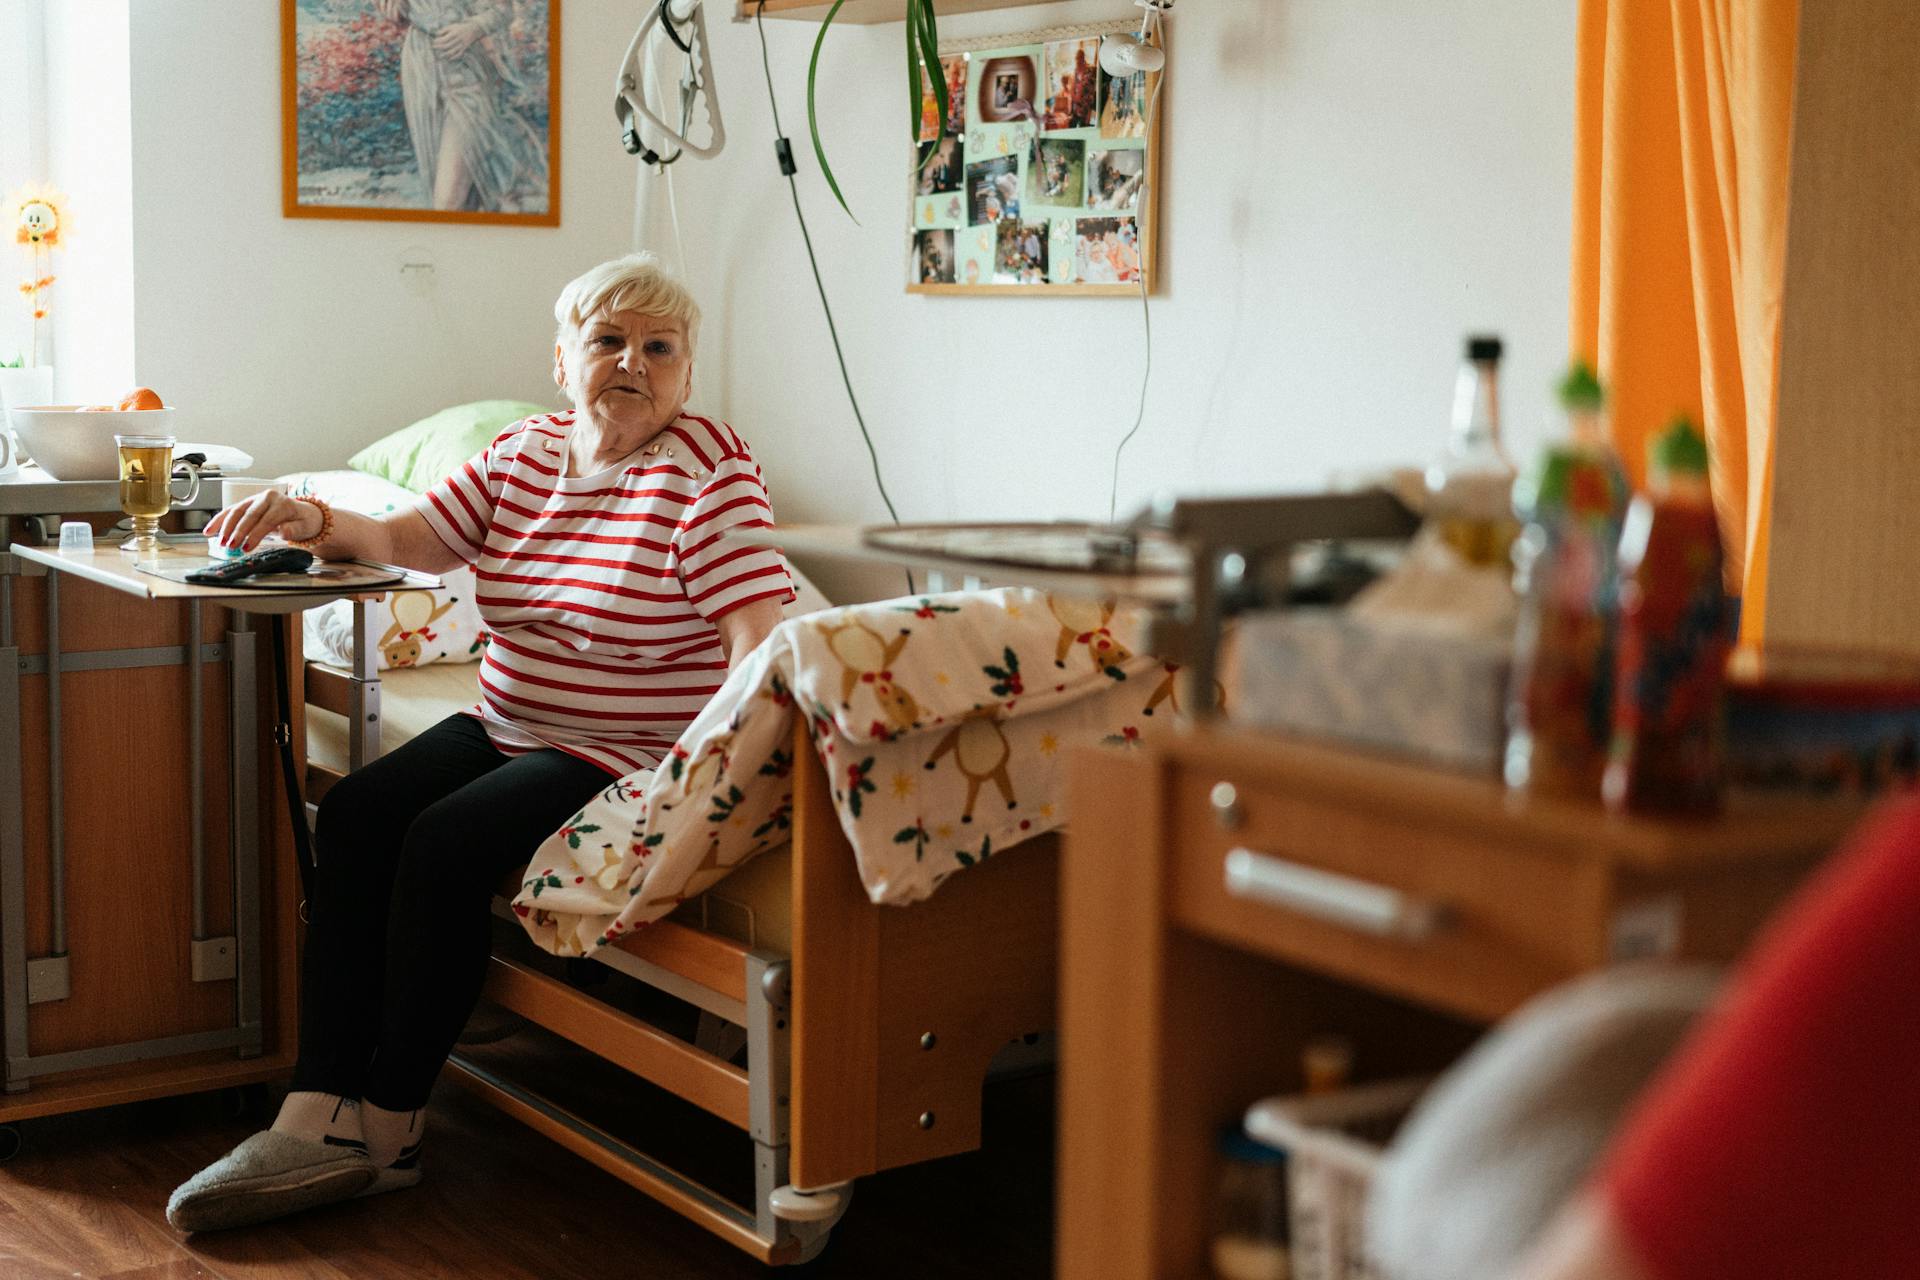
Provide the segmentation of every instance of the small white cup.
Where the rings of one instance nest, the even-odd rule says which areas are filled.
[[[77,550],[91,550],[94,536],[90,525],[82,521],[62,521],[59,531],[59,546],[62,551]]]

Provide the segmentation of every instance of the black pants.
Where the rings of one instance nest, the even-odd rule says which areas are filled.
[[[492,746],[477,719],[458,714],[339,782],[320,803],[315,843],[317,867],[302,971],[300,1041],[292,1088],[358,1097],[394,1111],[421,1107],[480,994],[490,951],[490,898],[505,874],[528,863],[536,847],[612,780],[606,770],[555,749],[508,757]]]

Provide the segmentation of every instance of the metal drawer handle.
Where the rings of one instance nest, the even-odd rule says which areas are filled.
[[[1283,907],[1313,918],[1377,936],[1415,942],[1426,941],[1445,925],[1449,913],[1442,904],[1416,898],[1400,891],[1242,848],[1233,848],[1226,856],[1224,870],[1225,891],[1232,897]]]

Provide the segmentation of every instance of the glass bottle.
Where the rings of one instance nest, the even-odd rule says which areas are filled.
[[[1502,344],[1498,336],[1478,335],[1467,338],[1465,355],[1456,380],[1451,433],[1446,450],[1427,467],[1425,478],[1430,516],[1443,540],[1469,563],[1477,565],[1505,565],[1518,527],[1510,503],[1516,471],[1501,442],[1497,377]]]
[[[1610,807],[1632,812],[1700,816],[1713,814],[1720,806],[1724,773],[1722,697],[1730,641],[1729,610],[1723,579],[1723,554],[1708,485],[1708,454],[1705,439],[1691,421],[1682,416],[1652,443],[1649,461],[1649,492],[1635,498],[1624,524],[1619,558],[1622,584],[1612,749],[1602,792]]]
[[[1548,447],[1538,467],[1515,485],[1515,507],[1527,523],[1514,548],[1515,588],[1520,600],[1509,702],[1505,777],[1511,787],[1565,797],[1598,800],[1611,742],[1618,586],[1617,558],[1627,487],[1624,472],[1605,435],[1602,388],[1590,369],[1577,364],[1563,382],[1559,393],[1571,427],[1568,441]]]

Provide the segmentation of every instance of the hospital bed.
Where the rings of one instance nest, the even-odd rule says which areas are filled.
[[[982,1087],[989,1064],[1004,1048],[1055,1023],[1057,835],[1043,834],[944,883],[938,893],[903,908],[871,902],[834,807],[830,782],[799,716],[793,729],[791,842],[754,859],[673,915],[573,963],[601,965],[700,1009],[704,1034],[685,1038],[609,1003],[526,952],[516,928],[503,930],[484,993],[487,1000],[718,1117],[752,1137],[752,1196],[730,1198],[545,1095],[540,1080],[516,1079],[462,1050],[451,1061],[450,1079],[767,1264],[797,1263],[816,1255],[845,1205],[851,1180],[886,1169],[973,1149],[980,1142]],[[353,668],[308,661],[304,673],[308,800],[315,803],[346,769],[393,747],[474,700],[474,664],[372,670],[375,634],[361,605]],[[728,1050],[744,1034],[744,1064]]]

